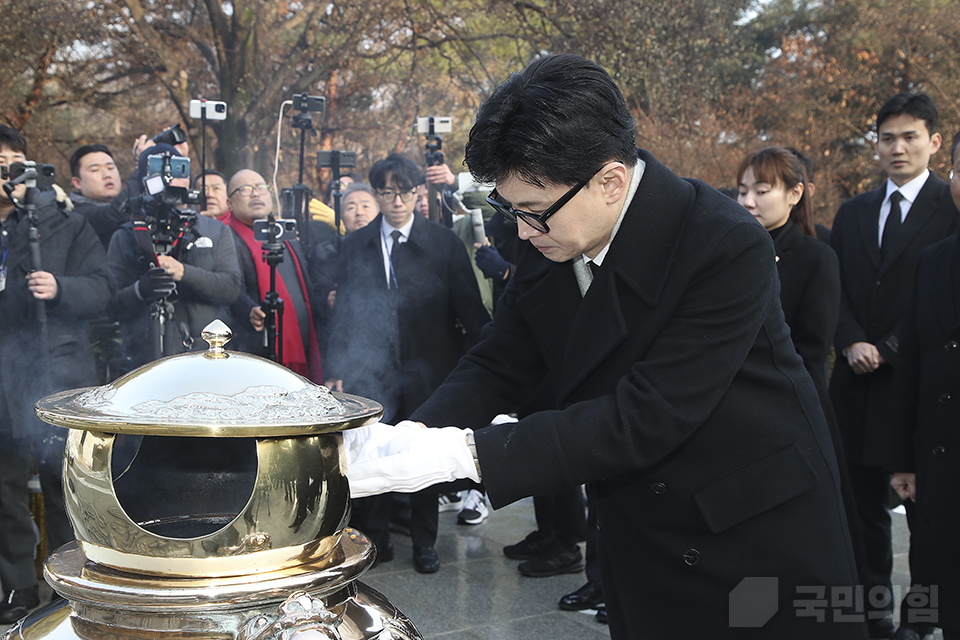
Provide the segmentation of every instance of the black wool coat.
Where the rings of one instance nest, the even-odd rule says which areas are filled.
[[[931,172],[912,206],[893,247],[882,262],[878,241],[879,210],[886,193],[886,185],[846,201],[839,209],[832,228],[831,244],[839,260],[841,283],[841,308],[834,342],[837,355],[830,385],[830,390],[848,461],[854,464],[880,467],[883,462],[885,442],[882,427],[891,408],[893,370],[898,365],[899,327],[913,284],[917,260],[922,250],[956,232],[960,223],[960,217],[950,195],[949,185]],[[843,349],[856,342],[873,343],[887,362],[869,374],[856,375],[843,356]]]
[[[521,252],[516,271],[481,341],[413,417],[430,425],[474,427],[483,481],[493,506],[594,482],[600,527],[602,579],[612,638],[866,638],[865,630],[851,624],[820,623],[795,615],[798,585],[855,585],[855,569],[840,498],[834,453],[814,386],[795,351],[781,309],[773,245],[768,233],[741,206],[699,181],[681,180],[643,150],[639,155],[646,165],[636,194],[586,296],[581,298],[571,262],[553,264],[528,245]],[[730,628],[730,594],[745,577],[769,576],[777,586],[765,589],[779,610],[761,629]],[[513,424],[484,427],[495,414],[513,411],[543,384],[553,404]]]
[[[52,190],[38,193],[36,202],[42,268],[56,277],[58,288],[57,298],[46,303],[47,325],[47,353],[43,351],[36,300],[26,287],[26,275],[32,270],[28,238],[30,226],[26,216],[21,216],[16,225],[5,263],[7,271],[5,288],[0,293],[0,373],[3,397],[10,420],[0,419],[0,442],[9,437],[35,439],[54,428],[41,422],[34,413],[35,402],[50,393],[97,384],[92,351],[87,335],[87,322],[104,314],[115,288],[103,248],[95,232],[83,216],[62,210],[55,204]]]
[[[482,328],[490,319],[481,299],[478,285],[463,242],[449,229],[415,214],[408,241],[395,246],[392,256],[398,287],[390,290],[387,285],[380,237],[382,215],[344,239],[339,254],[336,303],[334,307],[325,365],[326,378],[342,379],[344,391],[369,397],[385,405],[384,420],[404,419],[438,387],[467,349],[478,341]]]
[[[905,314],[900,335],[899,362],[894,375],[895,399],[888,426],[888,444],[885,468],[890,472],[916,472],[917,492],[911,520],[910,570],[913,583],[926,586],[939,585],[939,626],[960,633],[960,554],[955,541],[960,525],[960,364],[960,249],[957,237],[950,237],[932,246],[922,253],[918,264],[915,290]]]
[[[777,268],[781,285],[780,296],[784,316],[791,333],[791,339],[807,370],[817,386],[818,391],[826,400],[828,358],[838,318],[840,298],[840,283],[837,257],[830,246],[816,237],[805,235],[797,225],[789,220],[776,235],[774,242],[777,258]]]

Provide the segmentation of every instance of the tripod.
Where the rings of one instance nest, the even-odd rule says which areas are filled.
[[[269,358],[281,364],[283,360],[283,328],[282,323],[284,303],[276,288],[277,268],[284,260],[284,244],[278,240],[276,220],[272,213],[268,215],[269,231],[268,239],[262,243],[263,253],[263,259],[270,268],[270,288],[266,293],[260,307],[266,315],[264,330],[264,342]]]

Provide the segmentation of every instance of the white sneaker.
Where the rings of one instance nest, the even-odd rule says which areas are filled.
[[[438,498],[438,510],[440,513],[449,511],[453,511],[461,509],[463,502],[460,493],[441,493]]]
[[[463,502],[463,508],[457,516],[457,520],[458,524],[476,525],[481,523],[489,516],[489,511],[486,505],[485,495],[476,489],[470,489],[466,498]]]

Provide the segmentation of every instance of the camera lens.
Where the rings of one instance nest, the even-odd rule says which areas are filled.
[[[226,109],[226,104],[216,104],[215,107],[215,111],[218,113],[225,113]]]

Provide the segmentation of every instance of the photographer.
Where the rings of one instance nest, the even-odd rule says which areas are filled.
[[[230,310],[238,322],[234,330],[239,348],[254,354],[269,357],[264,344],[263,333],[267,317],[261,302],[270,290],[270,268],[262,258],[263,252],[261,241],[257,239],[253,228],[256,221],[267,219],[273,209],[271,189],[260,174],[251,170],[240,170],[229,180],[228,197],[231,213],[227,222],[233,230],[237,254],[243,278],[243,288]],[[310,280],[309,269],[299,242],[294,234],[291,238],[278,238],[283,247],[283,260],[276,267],[276,292],[284,303],[282,319],[282,365],[316,382],[323,382],[318,338],[313,319],[313,310],[319,307],[311,298],[314,290]]]
[[[11,624],[39,604],[34,556],[36,541],[28,500],[31,448],[39,468],[47,519],[47,538],[51,551],[74,538],[65,514],[60,476],[64,431],[41,422],[32,411],[37,400],[55,391],[94,385],[97,381],[85,322],[103,313],[115,288],[97,235],[82,215],[60,209],[53,190],[18,184],[9,195],[0,188],[0,253],[3,257],[0,281],[0,523],[0,580],[6,593],[0,606],[0,624]],[[13,179],[19,177],[17,163],[26,163],[26,141],[20,133],[0,124],[0,167]],[[31,240],[32,224],[26,204],[32,205],[38,240]],[[31,250],[39,248],[42,270],[33,268]]]
[[[240,275],[234,243],[227,228],[216,220],[179,209],[186,203],[170,204],[168,195],[189,184],[189,178],[169,178],[164,176],[163,196],[145,193],[140,198],[139,212],[135,212],[134,219],[146,221],[157,257],[154,265],[132,222],[125,223],[112,239],[108,253],[109,264],[118,282],[119,290],[113,302],[113,311],[122,326],[124,368],[132,369],[156,358],[206,347],[201,338],[202,329],[216,318],[227,318],[227,308],[236,298],[240,288]],[[142,183],[148,176],[148,157],[163,155],[165,167],[180,155],[172,146],[162,144],[149,147],[140,154],[137,178]],[[162,339],[162,354],[147,338],[160,322],[155,313],[162,305],[165,310]],[[166,243],[169,237],[180,237],[179,243]]]

